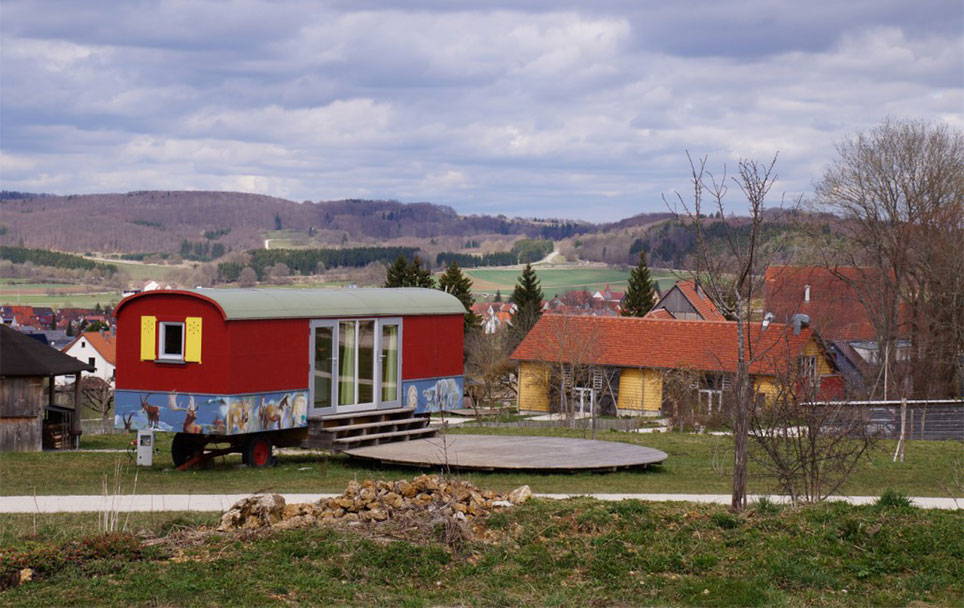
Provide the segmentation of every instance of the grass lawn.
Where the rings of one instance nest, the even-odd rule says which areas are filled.
[[[571,290],[584,289],[591,291],[603,289],[608,283],[613,290],[624,292],[628,285],[629,271],[606,268],[584,268],[552,269],[536,267],[536,273],[540,281],[543,292],[547,299]],[[493,292],[498,289],[505,297],[511,293],[521,273],[521,270],[483,269],[465,269],[464,271],[473,281],[473,292]],[[676,279],[667,271],[650,270],[654,279],[659,279],[660,287],[664,289],[674,283]]]
[[[12,579],[27,565],[33,570],[33,580],[0,593],[4,605],[29,606],[70,605],[286,606],[291,605],[386,606],[636,606],[640,605],[769,606],[961,605],[964,595],[964,513],[827,504],[798,509],[757,508],[737,517],[716,506],[628,501],[604,504],[587,498],[568,501],[532,500],[479,521],[470,539],[443,545],[444,527],[416,541],[399,527],[313,527],[285,532],[177,533],[178,518],[154,524],[160,542],[148,545],[132,534],[68,539],[76,524],[66,518],[67,533],[56,529],[59,520],[49,519],[35,536],[31,520],[12,518],[0,552],[0,574]]]
[[[218,459],[211,469],[182,472],[173,471],[169,455],[171,433],[158,434],[159,453],[152,468],[135,468],[125,454],[56,452],[38,453],[8,453],[0,455],[0,495],[100,494],[105,476],[112,485],[116,462],[122,463],[122,493],[131,493],[137,473],[137,493],[238,493],[269,491],[301,493],[320,492],[341,492],[350,479],[379,478],[390,480],[412,477],[414,470],[400,467],[374,467],[353,463],[344,457],[304,453],[279,456],[279,466],[265,469],[252,469],[242,466],[238,455]],[[729,438],[675,433],[643,435],[610,431],[599,433],[598,439],[630,442],[662,450],[670,456],[664,464],[642,471],[623,471],[612,473],[463,473],[462,477],[479,486],[505,492],[527,483],[535,493],[729,493]],[[853,495],[876,495],[891,487],[912,496],[947,496],[941,484],[954,485],[955,469],[959,473],[964,455],[960,442],[910,442],[904,463],[892,463],[893,442],[885,442],[871,460],[860,465],[843,491]],[[485,429],[480,432],[492,434],[551,435],[584,438],[583,432],[558,429]],[[83,448],[123,448],[130,439],[126,434],[84,437]],[[752,493],[773,493],[768,481],[751,475],[750,488]],[[449,430],[455,442],[459,433],[480,433],[473,427]]]

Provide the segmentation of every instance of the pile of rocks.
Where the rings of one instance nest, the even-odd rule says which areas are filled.
[[[276,494],[251,496],[238,502],[222,515],[219,530],[259,528],[268,526],[281,529],[294,528],[331,522],[380,522],[405,519],[423,519],[427,516],[447,518],[464,521],[470,518],[488,515],[495,510],[524,502],[532,495],[528,486],[522,486],[505,495],[481,490],[466,481],[445,480],[433,475],[423,475],[411,480],[350,482],[344,494],[333,498],[324,498],[314,503],[287,504],[282,496]]]

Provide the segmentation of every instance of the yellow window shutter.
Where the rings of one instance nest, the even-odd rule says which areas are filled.
[[[141,316],[141,332],[140,355],[140,360],[154,360],[157,345],[156,332],[156,317],[152,316]]]
[[[187,317],[185,323],[185,362],[192,362],[201,363],[202,318],[198,317]]]

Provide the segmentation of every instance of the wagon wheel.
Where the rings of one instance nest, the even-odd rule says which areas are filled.
[[[176,433],[172,441],[171,448],[171,454],[175,467],[179,467],[193,457],[198,452],[203,450],[204,442],[203,438],[193,435],[185,433]]]
[[[260,468],[270,466],[274,461],[272,454],[272,443],[269,437],[262,435],[254,435],[247,443],[244,450],[244,462],[250,467]]]

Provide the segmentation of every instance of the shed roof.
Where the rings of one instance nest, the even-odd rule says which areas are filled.
[[[44,376],[72,374],[83,371],[94,371],[94,367],[62,353],[56,349],[46,345],[4,325],[0,325],[0,376]]]
[[[435,289],[417,288],[300,289],[296,288],[234,288],[230,289],[197,289],[180,291],[160,290],[139,293],[128,297],[117,306],[118,311],[128,302],[134,299],[176,294],[185,294],[206,299],[218,306],[226,320],[243,320],[289,318],[311,318],[349,316],[366,316],[464,314],[466,309],[455,296]]]

